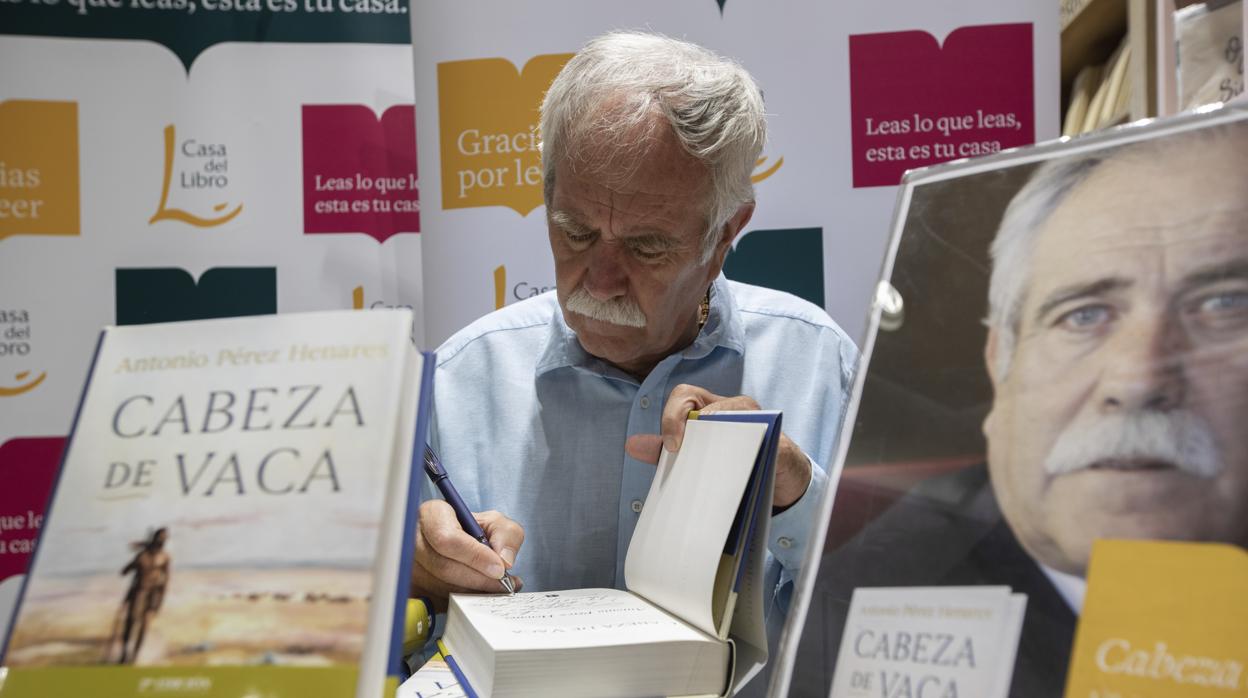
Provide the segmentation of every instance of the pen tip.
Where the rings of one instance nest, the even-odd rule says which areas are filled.
[[[509,595],[514,595],[515,591],[514,584],[512,580],[509,576],[505,576],[500,579],[500,583]]]

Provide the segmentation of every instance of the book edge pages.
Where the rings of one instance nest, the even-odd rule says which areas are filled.
[[[404,438],[410,428],[414,431],[420,392],[423,388],[419,370],[422,358],[411,345],[410,335],[413,318],[411,311],[404,311],[396,317],[394,346],[400,347],[401,356],[395,359],[404,376],[391,407],[394,418],[388,428],[392,437],[386,503],[374,558],[371,601],[369,607],[369,617],[357,683],[357,696],[363,698],[381,695],[388,671],[395,600],[398,594],[395,581],[399,573],[401,552],[400,543],[404,538],[405,514],[411,476],[411,455],[415,436]]]

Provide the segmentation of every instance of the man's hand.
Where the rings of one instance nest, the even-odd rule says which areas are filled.
[[[644,462],[657,463],[662,448],[670,452],[678,450],[683,440],[688,411],[697,410],[704,414],[732,410],[759,410],[759,404],[749,396],[722,397],[697,386],[682,384],[673,389],[664,407],[661,419],[661,435],[640,434],[629,437],[626,443],[626,450],[631,457]],[[811,463],[791,439],[782,433],[777,456],[777,468],[773,507],[782,508],[792,505],[804,494],[811,480]]]
[[[446,610],[449,594],[453,592],[475,592],[498,593],[503,590],[499,580],[514,563],[516,555],[524,540],[524,531],[520,525],[496,511],[473,513],[490,541],[490,547],[485,546],[462,530],[451,506],[442,500],[430,500],[420,505],[416,536],[416,551],[411,584],[411,596],[431,598],[438,613]],[[512,577],[518,591],[523,582],[517,577]]]

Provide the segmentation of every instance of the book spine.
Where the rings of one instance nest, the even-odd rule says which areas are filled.
[[[437,645],[446,663],[458,681],[460,687],[467,698],[480,698],[470,684],[458,663],[445,645],[439,640]]]
[[[396,585],[394,616],[391,631],[391,641],[388,671],[389,676],[402,676],[405,618],[414,554],[414,541],[417,513],[420,502],[421,478],[424,472],[423,465],[424,444],[427,442],[436,359],[434,352],[421,352],[423,359],[421,366],[420,391],[417,404],[415,432],[413,437],[415,444],[412,449],[411,470],[408,486],[407,508],[404,514],[403,537]]]

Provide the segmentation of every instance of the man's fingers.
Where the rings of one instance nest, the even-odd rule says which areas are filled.
[[[523,527],[515,521],[496,511],[488,511],[475,514],[475,517],[485,532],[493,549],[503,561],[507,568],[512,567],[525,538]]]
[[[459,563],[470,568],[483,576],[497,580],[504,575],[505,565],[498,554],[463,531],[450,505],[440,500],[431,500],[421,505],[419,522],[418,557],[421,551],[419,545],[421,538],[427,545],[427,555]],[[437,572],[426,563],[426,569]]]
[[[683,440],[684,428],[689,411],[698,410],[722,398],[700,387],[681,383],[671,391],[664,407],[661,419],[661,429],[664,448],[672,452],[678,450]]]
[[[434,554],[421,554],[421,542],[418,538],[416,562],[413,575],[415,584],[434,592],[436,596],[444,596],[452,592],[474,591],[479,592],[496,592],[500,589],[498,579],[484,575],[475,569],[457,561]],[[477,547],[486,548],[477,543]]]
[[[629,437],[626,442],[626,451],[628,455],[636,460],[652,464],[657,464],[663,445],[663,440],[661,436],[656,434],[637,434]]]
[[[436,611],[444,613],[448,605],[448,598],[451,593],[498,593],[501,589],[498,580],[489,579],[459,563],[421,553],[421,543],[418,538],[418,552],[412,571],[412,578],[409,592],[412,597],[425,597],[432,600]]]

